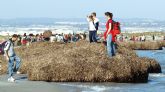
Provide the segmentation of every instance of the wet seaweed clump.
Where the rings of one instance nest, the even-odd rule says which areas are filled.
[[[116,56],[111,58],[107,56],[105,47],[103,44],[95,43],[90,43],[86,41],[78,41],[80,42],[64,44],[58,43],[53,43],[45,42],[35,43],[27,47],[22,47],[17,49],[18,54],[22,59],[22,65],[21,69],[20,69],[22,73],[27,73],[28,75],[28,79],[34,81],[40,81],[61,82],[117,82],[132,83],[147,82],[149,73],[159,73],[161,72],[161,68],[158,62],[153,59],[143,58],[138,57],[134,51],[121,45],[119,45]],[[6,64],[3,62],[4,67],[3,68],[3,73],[5,73]],[[0,58],[1,61],[5,61],[4,60]]]

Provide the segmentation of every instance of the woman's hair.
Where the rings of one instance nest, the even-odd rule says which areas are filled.
[[[26,34],[25,32],[23,36],[26,36]]]
[[[12,37],[13,38],[18,38],[18,35],[17,34],[13,34]]]
[[[104,12],[106,13],[104,14],[112,19],[113,17],[113,13],[108,12]]]

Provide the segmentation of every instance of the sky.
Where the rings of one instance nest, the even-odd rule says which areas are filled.
[[[43,18],[41,17],[48,18],[81,18],[85,17],[89,14],[94,11],[97,12],[97,16],[100,17],[104,17],[104,12],[108,11],[113,13],[115,18],[144,18],[161,19],[165,20],[165,0],[0,0],[0,19],[13,18]]]

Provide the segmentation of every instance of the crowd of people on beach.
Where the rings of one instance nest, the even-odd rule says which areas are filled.
[[[28,34],[24,33],[23,35],[18,35],[18,39],[17,40],[14,44],[17,46],[24,46],[28,45],[27,46],[31,44],[31,43],[38,42],[43,42],[47,41],[54,42],[58,42],[65,43],[76,42],[80,40],[84,40],[86,39],[86,35],[85,33],[75,34],[62,34],[64,33],[60,34],[53,34],[48,37],[46,37],[42,34],[44,33],[33,35],[35,34]]]
[[[130,42],[128,41],[140,42],[153,41],[165,41],[165,36],[161,36],[151,35],[146,35],[148,36],[144,35],[136,36],[134,35],[130,36],[121,34],[121,36],[120,34],[117,38],[117,41],[122,42]]]
[[[124,42],[132,41],[137,42],[145,42],[146,40],[146,36],[145,35],[139,36],[133,36],[129,37],[129,36],[120,35],[117,39],[119,40],[117,41]]]
[[[80,40],[86,40],[86,34],[85,33],[82,33],[78,34],[56,34],[51,36],[50,38],[50,42],[64,42],[65,43],[76,42]]]

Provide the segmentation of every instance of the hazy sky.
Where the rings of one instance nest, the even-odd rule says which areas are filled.
[[[120,18],[152,18],[161,19],[165,20],[165,0],[0,0],[0,18],[26,18],[40,17],[59,18],[82,18],[84,17],[91,12],[95,11],[97,12],[99,17],[104,17],[104,12],[107,11],[113,12],[115,17]]]

